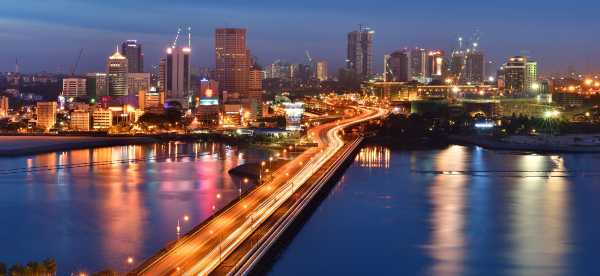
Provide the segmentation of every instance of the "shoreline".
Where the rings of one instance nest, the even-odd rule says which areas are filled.
[[[139,145],[160,142],[160,139],[153,137],[102,137],[80,136],[0,136],[0,157],[13,157],[33,155],[52,152],[105,147],[131,145]]]
[[[578,153],[583,154],[587,153],[591,154],[596,153],[600,153],[600,146],[586,146],[564,145],[533,144],[522,144],[512,143],[491,139],[490,137],[482,136],[464,136],[452,135],[448,137],[449,143],[468,146],[477,146],[488,149],[510,151],[519,151],[539,153]]]

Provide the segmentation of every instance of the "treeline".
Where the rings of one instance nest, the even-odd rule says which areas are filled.
[[[25,265],[19,264],[15,264],[8,268],[6,264],[0,262],[0,276],[8,276],[6,275],[15,276],[48,276],[55,275],[57,270],[57,266],[55,260],[51,258],[49,258],[39,262],[30,262]]]

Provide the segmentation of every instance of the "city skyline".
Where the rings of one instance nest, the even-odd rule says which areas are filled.
[[[281,58],[293,62],[304,61],[304,50],[309,50],[317,59],[329,61],[330,74],[344,66],[346,50],[346,35],[363,23],[375,30],[374,47],[374,69],[378,74],[382,72],[383,55],[404,47],[440,48],[449,52],[455,45],[457,36],[468,37],[477,30],[481,31],[481,47],[489,58],[498,64],[510,56],[524,54],[540,59],[540,71],[544,73],[565,72],[571,67],[579,71],[599,71],[600,50],[585,46],[599,42],[592,34],[600,24],[592,12],[599,4],[589,1],[578,1],[569,10],[563,10],[559,1],[536,1],[518,4],[521,9],[512,9],[516,1],[500,3],[477,3],[470,1],[449,4],[444,2],[398,4],[384,1],[375,6],[357,8],[345,1],[342,15],[336,10],[343,3],[320,3],[309,1],[303,4],[268,1],[249,4],[239,0],[227,3],[206,2],[201,5],[188,1],[178,1],[174,4],[152,3],[139,10],[140,1],[129,1],[118,6],[109,1],[98,3],[63,0],[50,3],[37,3],[33,1],[16,1],[8,0],[0,14],[0,25],[6,26],[0,35],[5,42],[6,49],[0,59],[0,71],[13,71],[17,58],[22,72],[57,71],[68,72],[80,48],[85,49],[77,73],[102,71],[105,58],[115,46],[128,39],[136,39],[144,46],[146,70],[157,64],[166,45],[173,40],[178,26],[191,25],[194,54],[192,62],[194,67],[214,67],[213,50],[214,29],[220,27],[239,27],[249,29],[248,45],[263,66]],[[103,17],[91,14],[87,10],[100,11]],[[114,20],[107,20],[106,14],[114,15]],[[404,14],[405,9],[415,11]]]

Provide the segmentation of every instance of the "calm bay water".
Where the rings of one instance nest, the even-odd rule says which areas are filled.
[[[20,263],[52,257],[56,259],[60,276],[76,271],[98,271],[109,267],[121,271],[131,268],[126,261],[131,255],[136,263],[151,255],[176,238],[176,226],[179,219],[184,232],[198,224],[239,195],[240,180],[229,176],[228,170],[245,162],[263,159],[269,154],[265,151],[239,148],[217,143],[172,143],[138,146],[124,146],[70,151],[15,158],[0,158],[0,249],[0,261],[10,264]],[[185,214],[191,218],[189,222],[182,221]]]
[[[399,151],[379,146],[366,146],[360,153],[342,178],[277,260],[271,270],[270,275],[600,275],[600,266],[597,260],[600,241],[600,155],[540,155],[490,151],[475,147],[451,146],[442,150]]]

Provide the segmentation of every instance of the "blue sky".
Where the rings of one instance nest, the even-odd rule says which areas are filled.
[[[342,65],[345,57],[346,33],[356,28],[359,23],[369,24],[375,31],[375,58],[377,71],[381,71],[383,55],[398,48],[413,46],[451,50],[458,35],[469,37],[477,28],[481,33],[481,46],[489,58],[499,63],[510,55],[527,53],[539,60],[542,71],[547,73],[564,72],[571,66],[579,70],[600,70],[600,2],[591,0],[557,1],[553,0],[455,1],[431,0],[427,1],[357,0],[336,1],[315,0],[295,1],[253,0],[180,0],[170,1],[132,0],[128,1],[62,0],[3,0],[0,16],[0,71],[13,70],[15,57],[19,58],[23,71],[67,71],[75,59],[80,48],[85,48],[79,71],[103,71],[105,59],[120,41],[127,39],[139,39],[144,45],[146,66],[157,63],[163,48],[172,40],[179,25],[191,25],[193,30],[194,67],[213,66],[213,32],[216,27],[248,27],[248,45],[261,64],[267,64],[279,58],[294,62],[304,62],[304,51],[309,50],[314,58],[330,61],[330,71]]]

